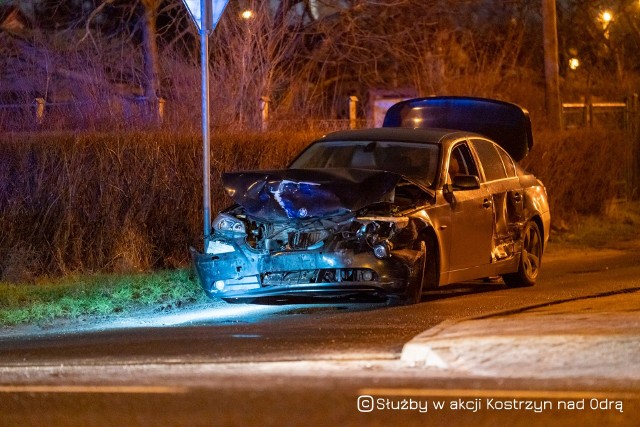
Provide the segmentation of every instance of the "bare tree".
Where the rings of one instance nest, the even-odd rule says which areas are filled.
[[[157,111],[157,102],[159,83],[159,60],[157,40],[157,15],[161,0],[140,0],[144,8],[143,43],[144,73],[145,79],[144,92],[151,111]]]
[[[294,66],[303,40],[301,31],[312,19],[304,2],[289,0],[282,0],[275,9],[271,9],[270,2],[255,0],[246,3],[246,10],[250,10],[252,14],[242,14],[243,10],[234,4],[230,4],[224,18],[220,23],[213,41],[214,59],[213,68],[218,90],[218,97],[229,109],[226,116],[239,126],[257,128],[259,124],[259,101],[262,96],[277,100],[286,94],[288,86],[292,83]]]
[[[527,34],[532,1],[516,2],[494,2],[486,0],[451,1],[437,0],[427,2],[415,0],[394,0],[385,2],[365,1],[356,2],[330,19],[323,20],[308,29],[308,39],[316,41],[306,53],[308,60],[301,69],[299,79],[306,77],[310,82],[312,104],[323,106],[324,115],[341,115],[346,108],[346,100],[349,95],[357,95],[366,100],[367,91],[372,88],[385,89],[414,88],[424,95],[450,93],[460,93],[482,95],[493,94],[503,88],[509,76],[518,75],[518,70],[528,58],[523,46]]]

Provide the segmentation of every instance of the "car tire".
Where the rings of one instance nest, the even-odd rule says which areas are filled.
[[[419,303],[422,297],[424,282],[424,277],[426,270],[426,245],[424,241],[420,241],[418,244],[421,255],[411,268],[411,273],[405,296],[403,303],[407,305],[411,305]]]
[[[437,244],[434,237],[430,236],[425,239],[426,241],[421,240],[416,243],[417,249],[421,251],[421,256],[411,268],[412,271],[406,293],[400,298],[392,298],[392,304],[397,304],[412,305],[421,302],[422,296],[424,291],[430,289],[434,289],[438,287],[438,263]]]
[[[428,290],[433,290],[439,288],[439,257],[438,244],[436,239],[432,234],[425,239],[426,251],[425,268],[423,276],[423,291]]]
[[[533,221],[529,221],[524,228],[522,245],[522,249],[518,266],[518,272],[503,275],[503,279],[506,285],[510,287],[518,287],[533,286],[536,282],[539,273],[543,250],[543,246],[541,234],[538,225]]]

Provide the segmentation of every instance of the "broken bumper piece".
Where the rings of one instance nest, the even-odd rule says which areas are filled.
[[[244,300],[249,301],[255,298],[279,296],[335,296],[356,294],[386,296],[400,294],[406,289],[410,274],[407,257],[418,256],[418,251],[399,251],[396,255],[384,260],[378,259],[370,252],[356,253],[350,250],[336,252],[306,251],[284,251],[259,253],[227,241],[222,244],[216,243],[216,251],[223,247],[226,251],[217,253],[201,253],[194,248],[190,248],[192,259],[202,287],[209,297],[230,300]],[[233,251],[228,250],[229,245],[233,247]]]

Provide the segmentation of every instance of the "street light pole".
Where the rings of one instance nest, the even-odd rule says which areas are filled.
[[[544,41],[545,89],[545,98],[548,122],[550,128],[557,130],[561,128],[562,119],[561,114],[561,105],[559,87],[559,70],[558,47],[556,10],[556,0],[542,0],[543,33]]]

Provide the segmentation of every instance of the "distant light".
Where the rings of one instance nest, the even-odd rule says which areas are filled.
[[[248,9],[249,10],[246,10],[241,13],[241,17],[246,20],[252,19],[254,17],[254,13],[253,11]]]
[[[604,11],[601,16],[602,21],[606,24],[608,24],[612,21],[613,17],[612,13],[609,11]]]
[[[573,58],[569,59],[569,67],[571,70],[575,70],[580,66],[580,62],[578,58]]]

